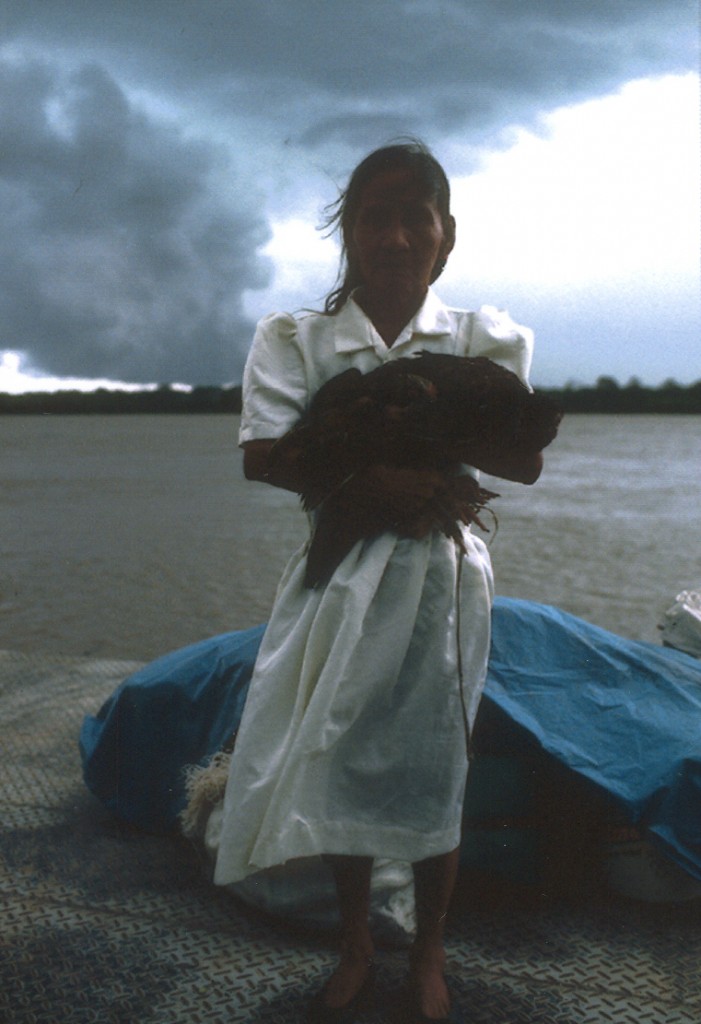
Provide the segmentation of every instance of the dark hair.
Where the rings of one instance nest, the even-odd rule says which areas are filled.
[[[325,299],[324,311],[332,315],[340,311],[354,288],[362,283],[359,271],[354,259],[351,242],[356,217],[364,189],[375,176],[386,171],[400,169],[410,171],[429,197],[435,202],[445,230],[448,229],[450,217],[450,187],[445,171],[427,147],[418,140],[412,139],[375,150],[362,160],[352,173],[347,186],[336,201],[326,208],[327,218],[323,226],[327,229],[340,231],[342,248],[340,265],[336,286]],[[443,265],[439,263],[434,270],[432,282],[442,273]]]

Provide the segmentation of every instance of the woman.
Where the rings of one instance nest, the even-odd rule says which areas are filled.
[[[410,959],[409,986],[414,1020],[449,1020],[450,1000],[444,976],[443,926],[457,871],[462,803],[468,764],[467,742],[485,678],[493,579],[486,545],[465,528],[462,547],[428,525],[401,538],[391,530],[355,545],[324,588],[308,589],[303,586],[305,548],[294,554],[283,576],[259,658],[232,762],[215,882],[226,885],[260,869],[298,857],[322,854],[334,872],[342,929],[341,960],[310,1008],[310,1021],[351,1021],[372,979],[373,943],[367,923],[372,858],[387,857],[413,863],[418,928]],[[246,477],[295,491],[304,489],[296,465],[269,461],[273,443],[295,424],[322,383],[352,366],[366,372],[391,359],[428,349],[458,355],[484,355],[527,378],[532,336],[492,309],[475,314],[444,308],[430,287],[443,270],[456,238],[448,181],[440,165],[421,144],[388,146],[369,155],[355,170],[330,222],[341,227],[345,273],[322,314],[271,316],[260,322],[244,376],[244,408],[240,436]],[[397,508],[420,523],[422,511],[446,482],[442,471],[401,469],[377,463],[352,482],[391,514]],[[512,480],[533,484],[541,472],[542,456],[494,458],[475,449],[472,466]]]

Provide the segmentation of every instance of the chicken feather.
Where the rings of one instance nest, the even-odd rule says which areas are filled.
[[[466,357],[423,351],[416,356],[393,359],[364,375],[354,367],[327,381],[319,390],[298,423],[275,443],[271,451],[271,470],[282,460],[295,462],[304,482],[300,493],[305,510],[315,510],[315,523],[308,552],[305,585],[312,587],[325,583],[356,542],[391,529],[403,536],[423,536],[430,523],[461,544],[460,523],[480,523],[479,513],[496,494],[482,489],[472,477],[455,475],[458,463],[469,463],[476,450],[490,457],[528,455],[543,450],[555,437],[563,413],[550,398],[532,393],[515,374],[485,357]],[[374,464],[411,468],[427,468],[445,472],[446,486],[419,516],[403,520],[401,510],[389,509],[376,496],[363,490],[363,470]]]

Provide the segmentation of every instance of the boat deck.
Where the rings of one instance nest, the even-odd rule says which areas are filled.
[[[301,930],[250,911],[210,884],[204,862],[185,840],[151,836],[121,826],[91,797],[82,784],[77,738],[83,715],[94,711],[136,664],[0,652],[2,854],[2,964],[0,970],[0,1021],[12,1024],[198,1024],[303,1022],[305,1004],[335,957],[329,937]],[[454,1000],[470,1024],[695,1024],[701,1019],[701,908],[698,903],[656,905],[630,902],[576,882],[553,897],[501,887],[475,888],[475,899],[465,896],[475,879],[464,880],[450,922],[448,949]],[[379,952],[377,1006],[361,1020],[371,1024],[390,1021],[407,960],[404,951],[389,948]]]

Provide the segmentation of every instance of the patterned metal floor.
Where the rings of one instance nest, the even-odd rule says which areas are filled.
[[[249,912],[209,883],[202,861],[187,843],[124,829],[107,815],[82,787],[77,742],[79,724],[136,665],[83,659],[43,658],[0,652],[2,834],[0,838],[2,903],[0,1021],[10,1024],[198,1024],[302,1022],[305,1004],[334,958],[332,941]],[[697,1024],[701,1018],[701,917],[698,904],[659,906],[630,903],[590,888],[557,899],[477,887],[473,878],[463,882],[449,930],[449,961],[455,1001],[469,1024]],[[376,1009],[363,1018],[366,1024],[390,1021],[406,963],[402,950],[380,951]]]

